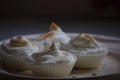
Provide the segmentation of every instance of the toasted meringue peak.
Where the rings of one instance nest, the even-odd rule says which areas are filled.
[[[24,37],[21,35],[19,35],[15,37],[10,40],[10,46],[13,47],[19,47],[26,46],[28,44],[28,40]]]
[[[69,42],[70,38],[65,32],[60,29],[60,27],[59,27],[53,22],[50,27],[50,30],[52,30],[48,32],[40,35],[39,37],[38,35],[38,39],[44,39],[48,38],[53,40],[53,41],[66,43]]]
[[[82,33],[83,34],[80,34],[75,38],[70,41],[71,44],[77,47],[85,48],[86,46],[86,48],[89,47],[96,47],[97,42],[96,41],[91,35]]]
[[[90,35],[85,33],[80,33],[78,37],[82,39],[83,41],[87,39],[88,39],[93,42],[96,42],[94,38]]]
[[[54,32],[49,32],[44,34],[43,34],[38,37],[45,39],[48,38],[52,38],[54,36]]]
[[[59,30],[61,31],[61,29],[55,22],[51,22],[53,23],[50,25],[50,31]]]

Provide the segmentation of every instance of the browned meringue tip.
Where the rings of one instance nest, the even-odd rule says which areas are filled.
[[[51,38],[54,36],[55,31],[60,30],[62,29],[54,22],[52,22],[50,26],[50,31],[46,33],[42,34],[36,38],[42,39]]]
[[[89,38],[91,41],[95,42],[96,40],[89,34],[84,33],[80,33],[78,37],[82,37],[80,36],[82,35],[86,37],[83,37],[83,41],[85,38]]]
[[[19,35],[15,38],[17,39],[11,38],[10,42],[10,46],[13,47],[19,47],[26,46],[28,44],[27,40],[23,40],[23,36],[21,35]]]
[[[55,30],[61,30],[61,28],[54,22],[52,22],[50,26],[50,31]]]
[[[54,34],[54,32],[47,32],[49,33],[42,34],[37,38],[43,38],[44,39],[48,38],[52,38]]]

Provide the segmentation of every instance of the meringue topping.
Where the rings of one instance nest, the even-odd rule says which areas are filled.
[[[47,38],[53,39],[53,41],[56,41],[65,43],[69,42],[70,38],[66,33],[62,31],[62,30],[58,25],[53,22],[50,27],[50,31],[47,33],[40,35],[38,38],[42,39]]]
[[[53,23],[50,25],[50,31],[57,30],[61,31],[61,29],[55,22],[51,22]]]
[[[92,48],[97,47],[97,43],[95,39],[91,36],[87,34],[83,34],[83,33],[79,35],[75,38],[70,41],[71,44],[76,47],[83,48],[87,48],[94,47]]]
[[[104,52],[102,53],[107,53],[108,51],[104,45],[102,44],[101,44],[94,39],[91,35],[85,34],[80,34],[80,35],[76,37],[71,40],[70,41],[69,43],[65,44],[61,44],[61,49],[65,50],[71,53],[78,54],[86,54],[99,53],[100,51],[100,53]]]
[[[53,41],[53,43],[48,51],[46,51],[42,53],[36,53],[38,54],[34,53],[33,53],[32,57],[35,59],[34,64],[48,63],[52,63],[63,62],[70,62],[74,61],[75,58],[76,57],[71,54],[65,51],[59,50],[59,49],[55,43]],[[36,56],[35,57],[35,55],[36,55]]]
[[[9,40],[3,41],[2,45],[1,43],[1,48],[6,52],[10,54],[17,55],[23,54],[30,55],[34,52],[38,52],[39,51],[37,46],[36,45],[32,45],[32,44],[28,39],[21,35],[17,35],[19,36],[16,36]]]
[[[28,44],[28,40],[24,37],[21,35],[19,35],[15,37],[10,40],[10,46],[13,47],[22,47],[27,45]]]

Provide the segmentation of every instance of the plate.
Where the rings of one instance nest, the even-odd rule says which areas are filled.
[[[42,77],[37,77],[33,75],[31,71],[19,72],[13,71],[6,68],[2,65],[2,62],[0,65],[0,79],[2,80],[2,79],[6,80],[10,79],[8,80],[15,80],[13,79],[22,80],[20,79],[25,80],[51,80],[49,79],[54,80],[58,79],[61,80],[78,80],[76,79],[85,80],[92,80],[101,79],[99,80],[104,79],[108,79],[106,80],[113,78],[114,80],[114,78],[119,80],[120,78],[120,38],[112,37],[108,36],[100,35],[91,34],[94,38],[106,46],[109,50],[109,54],[107,55],[99,66],[100,67],[98,67],[94,69],[82,69],[74,68],[72,71],[70,76],[62,78],[58,78]],[[26,35],[27,38],[31,39],[37,36],[39,34],[35,34],[31,35]],[[68,35],[72,37],[76,36],[79,34],[77,33],[69,33]]]

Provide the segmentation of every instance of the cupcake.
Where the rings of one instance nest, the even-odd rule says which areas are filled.
[[[61,50],[59,50],[58,46],[53,42],[49,50],[41,53],[34,53],[32,54],[33,62],[31,64],[31,69],[34,74],[34,75],[38,76],[47,77],[65,77],[69,75],[70,75],[71,71],[72,70],[74,65],[76,61],[76,57],[68,52]]]
[[[75,67],[80,68],[96,68],[101,62],[108,52],[108,51],[105,46],[96,41],[91,35],[87,34],[81,34],[76,37],[73,38],[73,40],[72,38],[68,44],[62,44],[62,49],[66,50],[67,51],[68,51],[73,54],[77,57],[77,61],[75,65]]]
[[[26,60],[30,61],[31,60],[29,56],[30,55],[32,55],[32,53],[37,52],[39,51],[37,46],[32,44],[31,43],[28,39],[21,35],[17,35],[19,36],[16,36],[8,40],[3,41],[0,46],[2,52],[0,54],[2,58],[2,60],[6,67],[7,66],[9,68],[16,70],[21,71],[29,69],[29,67]]]
[[[37,37],[37,38],[32,39],[32,42],[38,45],[39,49],[39,52],[41,52],[45,50],[49,49],[49,48],[52,44],[53,40],[55,42],[57,46],[60,46],[60,43],[68,43],[70,39],[70,37],[64,32],[62,30],[58,25],[53,22],[50,27],[50,31],[46,33],[42,34],[38,36]]]

